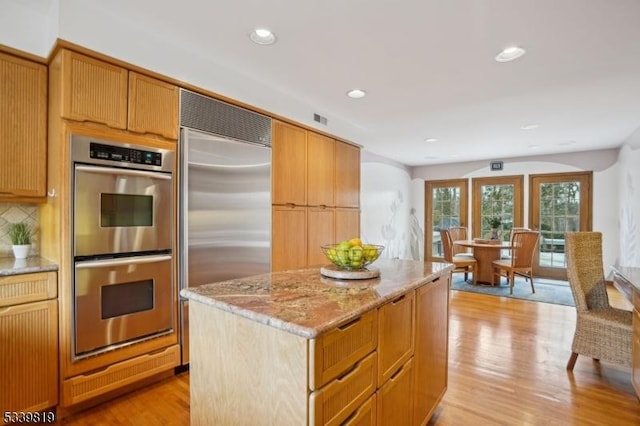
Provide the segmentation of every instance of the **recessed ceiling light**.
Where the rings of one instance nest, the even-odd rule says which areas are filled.
[[[529,145],[528,148],[531,149],[538,149],[539,147],[539,145]]]
[[[435,142],[439,139],[436,138],[432,138],[433,137],[429,138],[425,138],[424,141],[427,142]]]
[[[526,124],[519,127],[523,130],[532,130],[537,128],[540,126],[537,124]]]
[[[276,39],[275,34],[269,30],[264,28],[257,28],[251,32],[249,36],[252,41],[258,44],[263,45],[269,45],[275,43]]]
[[[366,96],[366,92],[364,90],[358,89],[353,89],[349,91],[348,90],[347,95],[351,98],[357,99],[365,97]]]
[[[524,49],[517,46],[512,46],[503,50],[495,56],[495,60],[498,62],[507,62],[512,61],[526,54]]]

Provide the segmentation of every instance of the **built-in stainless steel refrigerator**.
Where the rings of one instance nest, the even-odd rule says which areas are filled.
[[[270,271],[271,222],[271,151],[270,146],[245,142],[182,127],[180,139],[180,198],[179,267],[181,288],[190,287],[263,273]],[[182,363],[188,364],[188,302],[180,298]]]

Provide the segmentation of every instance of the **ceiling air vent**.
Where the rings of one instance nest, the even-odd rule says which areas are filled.
[[[327,118],[319,115],[319,114],[314,113],[314,121],[318,122],[324,125],[327,125]]]
[[[186,90],[180,89],[180,126],[230,138],[237,140],[271,146],[271,118],[267,116],[224,102]]]

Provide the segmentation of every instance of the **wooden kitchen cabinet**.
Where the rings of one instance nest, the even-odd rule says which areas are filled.
[[[414,358],[412,357],[386,382],[379,388],[376,394],[377,404],[377,423],[380,425],[412,425],[412,408],[413,402],[411,397],[413,364]],[[425,362],[421,360],[418,362]]]
[[[351,414],[348,418],[341,426],[376,426],[377,422],[377,411],[376,395],[374,394],[355,411]]]
[[[281,271],[305,267],[307,263],[307,212],[305,207],[287,206],[272,206],[272,272]]]
[[[279,205],[291,204],[304,207],[307,203],[306,185],[307,180],[307,132],[301,128],[273,120],[272,157],[272,204]]]
[[[334,139],[311,132],[307,132],[307,148],[308,152],[307,171],[307,204],[310,206],[335,206],[334,194],[335,180],[335,147],[336,143]]]
[[[302,228],[296,220],[291,224],[278,222],[283,226],[272,230],[279,235],[272,240],[272,271],[280,271],[293,267],[301,267],[329,263],[319,247],[360,236],[359,192],[360,188],[360,159],[359,148],[311,131],[286,123],[274,121],[272,131],[272,202],[273,206],[303,207],[307,208],[305,245],[301,245]],[[283,253],[292,250],[291,244],[295,245],[298,252],[291,261],[286,261]],[[305,263],[301,264],[302,256],[301,251],[305,253]],[[279,210],[281,215],[287,210]]]
[[[336,243],[333,239],[335,226],[334,221],[334,208],[311,207],[307,207],[307,265],[309,266],[329,264],[328,260],[322,251],[320,246]]]
[[[328,264],[329,262],[321,249],[323,245],[336,243],[359,235],[359,211],[348,209],[337,209],[321,207],[302,207],[290,205],[272,207],[272,271],[276,271]]]
[[[190,297],[191,333],[191,425],[224,424],[390,425],[425,424],[427,419],[416,420],[414,413],[420,411],[413,387],[429,386],[430,377],[416,377],[415,372],[418,365],[440,360],[441,353],[433,357],[423,351],[428,347],[423,342],[446,341],[448,322],[440,317],[448,309],[438,305],[449,301],[441,293],[448,288],[450,272],[399,295],[311,338],[287,330],[276,317],[259,321],[231,310],[220,309],[214,304]],[[295,295],[295,304],[301,318],[313,317],[312,302],[305,311],[305,285],[298,270],[274,275],[269,281],[274,286],[283,286],[283,291],[273,289],[245,295],[238,307],[248,303],[253,306],[252,296],[262,300],[269,299],[269,309],[277,316],[290,317],[286,307]],[[328,290],[335,290],[335,302],[359,304],[346,296],[350,289],[337,287]],[[218,300],[215,285],[208,290],[211,296],[197,296]],[[423,322],[420,328],[415,326],[418,306],[424,311],[417,316]],[[381,367],[388,379],[382,382],[377,378]],[[308,285],[312,288],[322,282],[312,278]],[[426,318],[437,320],[424,328]],[[427,309],[433,309],[439,313],[430,317]],[[437,369],[446,371],[446,357],[443,364]],[[293,291],[289,298],[285,288]],[[282,300],[275,300],[274,295],[282,296]]]
[[[178,136],[179,87],[98,59],[69,50],[62,49],[51,64],[59,70],[60,81],[51,82],[61,86],[52,91],[60,94],[60,116],[70,120],[103,124],[112,128],[126,130],[141,134],[149,134],[176,141]]]
[[[178,140],[179,90],[177,86],[131,71],[129,77],[128,130],[143,134],[148,133],[158,135],[168,139]]]
[[[409,292],[382,306],[379,310],[378,345],[379,349],[378,382],[381,386],[391,377],[413,356],[415,333],[415,300],[413,292]]]
[[[632,324],[633,329],[632,346],[632,375],[631,380],[637,397],[640,398],[640,295],[635,291],[633,299],[633,307],[634,305]]]
[[[279,205],[289,204],[312,206],[325,206],[359,208],[360,188],[360,149],[357,147],[305,129],[285,123],[273,121],[272,153],[273,161],[272,170],[273,178],[272,203]]]
[[[335,236],[334,240],[336,243],[356,237],[360,236],[360,209],[342,208],[337,207],[334,212],[335,218]]]
[[[113,128],[126,129],[127,123],[127,107],[128,71],[124,68],[65,49],[60,51],[53,62],[60,66],[61,74],[61,114],[62,118],[78,121],[85,121],[103,124]]]
[[[0,377],[2,381],[2,390],[0,394],[0,412],[33,412],[55,407],[58,402],[58,320],[57,277],[54,271],[0,277]]]
[[[0,53],[0,201],[46,201],[47,151],[47,69],[45,65],[4,53]]]
[[[349,144],[337,141],[335,147],[335,205],[339,207],[345,207],[360,208],[360,148]]]
[[[448,381],[448,332],[450,275],[443,275],[435,280],[431,285],[424,286],[416,290],[416,335],[414,359],[420,360],[413,365],[413,425],[420,425],[425,424],[432,414],[446,392]]]

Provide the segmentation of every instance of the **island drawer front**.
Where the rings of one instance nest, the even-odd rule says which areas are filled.
[[[351,321],[328,332],[315,339],[310,340],[310,353],[309,386],[312,391],[318,389],[347,370],[356,362],[361,359],[377,347],[377,310],[372,310]]]
[[[378,424],[383,425],[407,425],[411,424],[412,410],[412,399],[413,357],[384,384],[380,384],[380,388],[377,391],[377,408]]]
[[[40,272],[38,273],[31,273],[6,276],[0,277],[0,307],[11,306],[26,303],[56,298],[57,296],[57,272]]]
[[[357,409],[341,426],[376,426],[377,422],[377,413],[376,409],[377,405],[376,400],[376,394],[373,394],[370,398]]]
[[[378,333],[378,382],[381,387],[413,354],[415,342],[415,299],[414,292],[409,292],[380,307],[378,315],[379,320]]]
[[[632,373],[631,378],[632,384],[636,392],[636,395],[640,396],[640,306],[639,308],[640,301],[640,297],[638,297],[638,291],[634,291],[634,301],[633,318],[632,322],[633,326],[632,347]]]
[[[310,425],[340,425],[359,406],[375,393],[376,389],[377,357],[376,351],[371,353],[364,359],[358,362],[352,370],[311,394],[309,402],[310,408]]]

